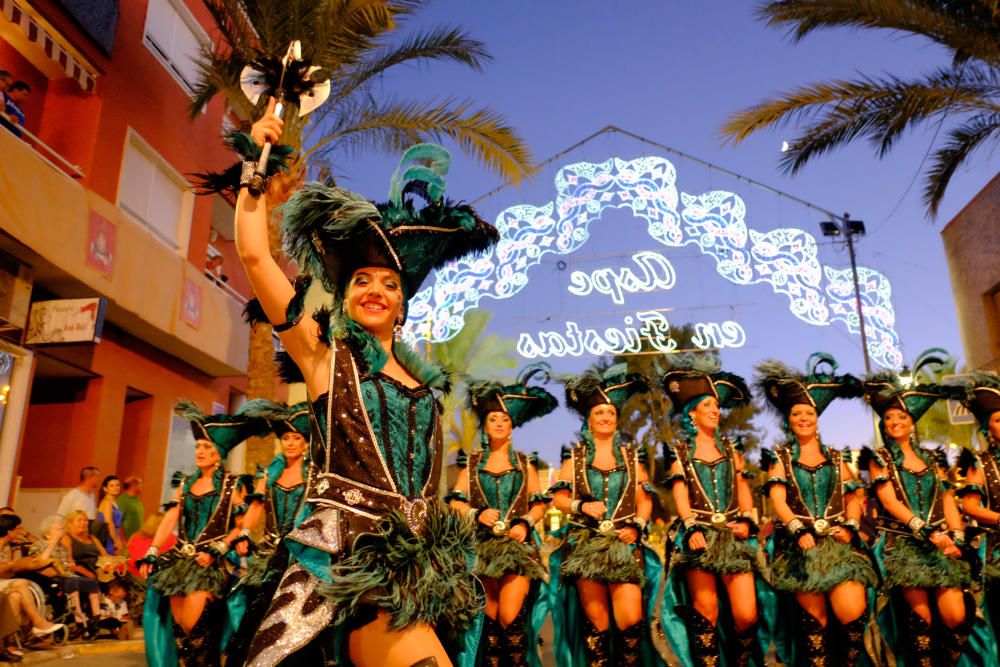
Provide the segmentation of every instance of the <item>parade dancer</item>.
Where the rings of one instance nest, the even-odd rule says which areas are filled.
[[[220,651],[228,639],[221,630],[231,623],[225,600],[230,584],[231,574],[225,556],[233,548],[246,549],[245,543],[238,543],[239,531],[230,528],[231,512],[244,501],[248,482],[243,476],[228,474],[222,465],[230,451],[249,437],[266,433],[270,429],[265,421],[240,414],[232,415],[218,414],[206,416],[193,403],[182,401],[174,408],[177,414],[190,421],[195,440],[195,463],[198,470],[191,475],[174,474],[176,492],[140,566],[141,573],[149,582],[144,606],[143,623],[147,662],[154,667],[197,666],[213,667],[220,664]],[[171,549],[161,554],[160,549],[176,528],[178,539]]]
[[[957,665],[976,619],[972,597],[965,591],[971,583],[970,564],[963,559],[964,533],[961,515],[946,473],[948,467],[943,451],[924,448],[917,437],[916,423],[938,400],[957,397],[956,388],[935,384],[903,385],[896,374],[887,370],[864,380],[864,396],[879,418],[879,429],[883,443],[870,457],[868,464],[872,487],[879,502],[877,525],[883,532],[874,548],[882,563],[885,590],[892,600],[878,619],[883,633],[899,664],[908,667],[939,667]],[[915,378],[921,369],[943,359],[928,352],[923,353],[912,370]]]
[[[459,461],[460,470],[450,498],[451,506],[472,516],[478,524],[475,572],[485,586],[486,598],[484,625],[478,653],[486,667],[541,665],[537,647],[538,624],[532,613],[532,604],[538,593],[537,584],[547,576],[540,559],[534,526],[543,516],[549,498],[541,492],[535,457],[513,450],[511,442],[511,430],[551,412],[559,405],[556,398],[542,387],[527,385],[534,374],[548,374],[547,367],[528,366],[514,384],[504,385],[498,382],[472,381],[468,390],[469,408],[479,417],[483,447]]]
[[[682,436],[663,451],[669,466],[668,483],[673,493],[680,523],[661,612],[662,625],[675,653],[685,665],[748,665],[752,660],[761,665],[758,638],[758,609],[755,576],[756,554],[754,508],[749,480],[751,474],[741,453],[719,430],[720,410],[747,404],[751,396],[744,380],[734,374],[709,370],[707,361],[704,369],[675,367],[664,374],[661,381],[672,403],[672,413],[678,417]],[[725,588],[725,597],[718,592],[719,585]],[[728,597],[728,609],[720,602]],[[725,637],[720,650],[720,631]]]
[[[975,530],[981,533],[984,583],[984,606],[994,634],[1000,629],[1000,441],[1000,377],[995,373],[973,372],[972,383],[963,402],[976,419],[978,426],[978,432],[985,446],[980,450],[964,449],[958,465],[965,478],[962,487],[956,491],[967,518],[975,522]]]
[[[288,551],[282,539],[309,515],[310,505],[305,502],[308,482],[315,470],[307,454],[310,431],[310,409],[306,402],[290,406],[262,399],[257,399],[244,406],[241,413],[267,420],[273,434],[279,438],[281,451],[267,467],[258,471],[253,493],[246,497],[248,507],[240,534],[241,538],[248,539],[263,525],[262,537],[254,544],[254,557],[246,574],[241,578],[237,592],[247,598],[247,611],[238,630],[227,647],[226,658],[230,664],[243,665],[252,641],[267,611],[281,577],[288,566]]]
[[[646,380],[619,364],[601,373],[592,370],[565,380],[567,405],[584,419],[581,440],[565,453],[557,483],[551,489],[555,507],[569,516],[569,535],[562,551],[554,556],[562,561],[559,569],[562,588],[568,591],[556,633],[556,647],[558,664],[595,666],[657,664],[658,658],[648,641],[647,626],[660,569],[659,559],[642,543],[653,504],[644,487],[647,477],[636,448],[624,443],[618,430],[618,417],[629,397],[649,390]],[[579,634],[578,608],[583,611],[583,634]]]
[[[775,532],[768,544],[771,561],[771,584],[776,590],[794,597],[777,605],[775,627],[777,652],[782,663],[793,665],[854,667],[864,651],[864,636],[868,618],[868,589],[877,585],[877,576],[858,531],[864,503],[858,491],[863,488],[842,452],[824,446],[817,429],[818,417],[836,398],[855,398],[861,395],[861,381],[849,375],[835,375],[837,365],[833,357],[818,352],[810,357],[805,376],[774,360],[758,365],[758,386],[772,409],[780,416],[787,443],[762,453],[762,466],[767,466],[768,478],[765,486],[775,517]],[[829,368],[821,373],[821,364]],[[837,630],[831,629],[835,618]]]
[[[377,207],[361,196],[318,183],[308,183],[285,203],[283,228],[287,252],[305,276],[293,284],[270,254],[266,195],[255,197],[241,187],[236,216],[237,247],[263,312],[277,331],[291,363],[285,365],[287,380],[305,381],[312,412],[311,460],[318,470],[310,481],[308,498],[313,513],[285,538],[291,557],[269,611],[252,644],[248,665],[274,665],[318,640],[328,655],[363,666],[450,665],[444,642],[460,633],[478,613],[483,599],[471,572],[475,532],[471,521],[438,501],[444,447],[435,390],[448,390],[448,376],[397,338],[406,319],[407,305],[431,270],[469,253],[487,250],[499,235],[470,208],[443,200],[444,180],[450,158],[443,148],[422,143],[406,152],[391,185],[389,201]],[[304,309],[305,289],[315,277],[334,299],[333,308],[310,316]],[[251,130],[257,145],[280,140],[282,122],[270,110]],[[324,643],[320,632],[330,627],[333,645]],[[258,167],[246,164],[245,183]]]

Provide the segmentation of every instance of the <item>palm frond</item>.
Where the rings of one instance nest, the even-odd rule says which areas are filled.
[[[535,172],[536,168],[530,150],[514,129],[507,125],[499,114],[486,108],[473,109],[470,101],[457,102],[446,100],[442,103],[409,101],[370,105],[359,107],[351,118],[338,122],[306,155],[317,153],[321,158],[328,158],[335,150],[348,149],[358,140],[388,139],[392,140],[410,136],[423,140],[440,141],[444,136],[454,141],[468,154],[491,169],[501,177],[513,183],[518,183]]]
[[[958,127],[951,130],[947,142],[934,153],[932,165],[927,172],[923,200],[931,216],[935,215],[949,183],[956,170],[969,159],[972,153],[989,140],[997,141],[1000,137],[1000,112],[987,112],[974,116]]]

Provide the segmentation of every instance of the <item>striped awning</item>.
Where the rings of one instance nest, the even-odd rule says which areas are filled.
[[[85,67],[71,54],[42,26],[18,5],[15,0],[0,0],[0,12],[6,19],[20,28],[31,43],[40,47],[49,59],[58,64],[67,76],[75,80],[85,92],[90,93],[94,91],[97,76]]]

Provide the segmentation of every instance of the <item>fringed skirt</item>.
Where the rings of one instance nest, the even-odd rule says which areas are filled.
[[[673,563],[681,567],[700,569],[720,575],[750,573],[756,569],[756,554],[754,546],[749,541],[736,539],[731,530],[705,527],[704,532],[708,548],[694,552],[683,545],[674,553]],[[677,539],[684,540],[684,531],[680,531]]]
[[[791,593],[827,593],[839,584],[849,581],[856,581],[868,587],[877,585],[877,576],[868,557],[852,548],[850,544],[841,543],[831,537],[824,537],[816,539],[816,546],[804,552],[793,539],[782,539],[777,542],[778,550],[771,564],[771,583],[776,590]]]
[[[907,536],[900,535],[895,537],[893,544],[885,549],[883,564],[886,588],[963,588],[971,584],[971,575],[970,566],[966,561],[945,556],[931,542]]]
[[[158,568],[149,576],[148,585],[164,597],[181,596],[196,592],[207,592],[216,598],[223,597],[227,592],[230,577],[221,566],[214,563],[208,567],[198,565],[195,558],[168,552],[158,564]]]
[[[539,560],[538,551],[534,544],[530,543],[531,535],[529,534],[525,542],[519,542],[504,536],[495,536],[489,531],[480,530],[477,535],[478,539],[475,549],[476,559],[475,574],[480,577],[498,579],[508,575],[524,576],[532,580],[545,579],[546,573]]]
[[[607,584],[622,583],[643,584],[644,576],[639,543],[629,545],[623,542],[615,535],[608,535],[587,530],[579,530],[572,534],[569,541],[570,552],[563,562],[560,572],[562,578],[582,578]]]
[[[356,625],[359,619],[370,618],[373,611],[384,611],[390,615],[390,627],[395,631],[417,623],[426,623],[450,638],[469,626],[484,605],[481,589],[472,573],[476,529],[470,519],[448,509],[441,502],[430,502],[423,528],[418,535],[414,533],[402,512],[392,511],[379,521],[376,533],[363,535],[356,540],[353,551],[332,564],[330,583],[322,585],[320,591],[334,603],[333,625]]]

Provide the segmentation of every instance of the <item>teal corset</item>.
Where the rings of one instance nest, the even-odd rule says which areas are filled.
[[[827,506],[834,492],[837,475],[832,464],[828,460],[814,467],[810,467],[796,461],[793,465],[793,473],[802,501],[806,506],[813,517],[821,517],[825,515]]]
[[[727,458],[723,457],[710,464],[697,459],[692,459],[692,464],[701,485],[714,510],[723,511],[730,505],[730,495],[732,484],[732,462]]]
[[[592,445],[588,452],[588,462],[586,470],[588,484],[595,499],[604,503],[606,507],[605,518],[612,518],[617,507],[626,489],[626,485],[629,478],[629,474],[621,455],[617,442],[614,448],[616,467],[606,471],[595,467],[591,464],[594,454]]]
[[[290,488],[285,488],[274,482],[271,489],[271,500],[275,515],[275,524],[278,534],[285,535],[294,528],[297,511],[301,504],[306,489],[306,485],[302,483]]]
[[[906,502],[915,515],[925,520],[930,517],[939,481],[933,467],[929,465],[923,472],[917,473],[908,470],[900,465],[897,469],[902,487],[906,496]]]
[[[434,454],[433,448],[435,400],[430,390],[425,387],[410,389],[382,374],[364,376],[361,382],[361,395],[380,451],[394,480],[399,493],[408,497],[419,497],[429,477]]]
[[[196,539],[205,527],[217,506],[220,496],[219,491],[213,490],[201,495],[195,495],[189,492],[183,495],[182,514],[186,536],[190,540]]]
[[[478,481],[487,501],[489,507],[500,510],[501,517],[505,516],[517,499],[518,492],[521,488],[523,476],[520,470],[515,468],[499,473],[491,473],[480,468],[478,472]],[[482,466],[488,458],[484,456]]]

